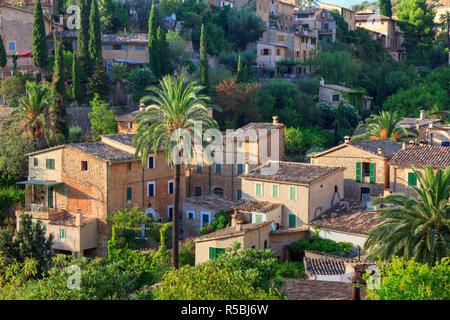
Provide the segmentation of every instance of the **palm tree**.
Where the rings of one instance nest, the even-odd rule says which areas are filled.
[[[444,257],[449,256],[450,234],[450,201],[450,166],[445,171],[437,170],[435,174],[430,166],[424,166],[424,175],[415,168],[413,170],[420,187],[412,186],[418,198],[402,193],[395,193],[383,198],[375,199],[372,204],[385,204],[394,205],[376,210],[382,213],[374,218],[382,221],[370,230],[368,239],[365,245],[365,249],[370,249],[367,259],[373,259],[379,256],[384,260],[390,260],[392,255],[401,255],[408,259],[413,258],[419,262],[433,265]]]
[[[402,141],[411,139],[415,135],[417,135],[417,131],[414,129],[406,129],[402,127],[398,126],[398,124],[402,119],[397,112],[385,111],[381,111],[380,115],[373,114],[368,118],[366,118],[365,122],[357,127],[359,128],[365,128],[366,132],[362,134],[354,136],[352,139],[353,141],[372,140],[387,139],[391,139],[395,141]]]
[[[120,98],[120,94],[121,84],[129,83],[126,79],[128,76],[128,71],[126,65],[123,63],[113,63],[112,66],[112,70],[113,70],[110,74],[112,78],[113,84],[114,82],[116,86],[115,95],[115,99],[114,99],[116,104],[119,102]]]
[[[135,121],[139,123],[133,143],[136,147],[136,158],[140,156],[144,165],[150,151],[156,153],[162,149],[164,150],[165,160],[170,166],[174,167],[174,179],[175,183],[174,196],[174,208],[172,241],[173,245],[173,266],[178,269],[178,220],[181,215],[179,214],[181,162],[174,158],[173,152],[176,152],[178,145],[187,142],[181,137],[175,137],[181,130],[186,129],[192,135],[194,132],[194,123],[198,121],[202,122],[204,129],[211,128],[217,128],[217,122],[209,117],[205,104],[209,101],[209,98],[199,92],[204,88],[195,82],[192,82],[184,87],[184,75],[177,77],[165,76],[160,82],[160,87],[153,86],[148,88],[152,94],[141,99],[141,103],[152,102],[147,108],[147,110],[136,117]],[[186,153],[183,155],[185,159],[190,155]],[[193,150],[191,149],[185,151],[191,154]]]
[[[58,139],[54,125],[54,119],[55,113],[53,107],[55,97],[49,85],[43,83],[37,84],[34,82],[26,82],[26,94],[18,99],[18,108],[13,113],[13,118],[21,131],[37,139],[38,147],[45,147],[50,145],[50,138],[54,137],[57,141]]]

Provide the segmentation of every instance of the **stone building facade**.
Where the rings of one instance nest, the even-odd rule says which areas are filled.
[[[370,201],[370,197],[376,197],[384,194],[384,190],[390,188],[390,169],[388,162],[396,152],[401,149],[401,144],[388,139],[363,141],[359,142],[350,142],[348,136],[345,143],[321,152],[310,154],[311,160],[311,164],[317,165],[334,166],[338,166],[346,168],[344,175],[344,198],[360,200],[366,202]]]

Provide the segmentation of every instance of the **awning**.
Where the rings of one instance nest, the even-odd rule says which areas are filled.
[[[113,59],[114,62],[130,64],[149,64],[149,62],[138,61],[122,59]]]
[[[28,181],[17,182],[17,184],[32,185],[39,185],[52,186],[64,184],[63,182],[50,181],[32,180],[26,180]]]

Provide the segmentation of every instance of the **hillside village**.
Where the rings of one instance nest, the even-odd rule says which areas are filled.
[[[450,189],[450,131],[449,4],[415,0],[367,2],[348,8],[329,3],[287,0],[123,1],[94,0],[64,1],[28,0],[18,3],[3,0],[0,5],[0,65],[2,69],[0,127],[0,299],[37,299],[39,288],[59,288],[47,299],[105,299],[272,300],[449,299],[448,280]],[[425,283],[414,292],[390,292],[370,285],[375,271],[382,272],[381,286],[393,285],[390,281],[408,281],[415,268],[445,280]],[[66,276],[59,271],[73,264],[82,266],[82,289],[65,289]],[[414,21],[407,21],[408,5],[427,11],[424,21],[430,24],[426,30],[411,30]],[[71,4],[80,8],[80,26],[72,29]],[[85,288],[98,288],[102,274],[111,280],[106,289],[89,291]],[[258,276],[252,279],[246,270],[253,270]],[[189,136],[177,135],[181,129]]]

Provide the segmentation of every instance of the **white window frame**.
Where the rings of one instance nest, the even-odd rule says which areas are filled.
[[[156,193],[156,185],[155,181],[150,181],[148,182],[147,183],[147,197],[155,197]],[[153,185],[153,187],[154,195],[152,196],[150,196],[149,191],[149,185]]]
[[[173,194],[175,190],[174,189],[174,180],[168,180],[168,194]],[[171,182],[173,185],[173,189],[172,187],[173,191],[172,193],[170,193],[170,186]]]
[[[189,221],[190,220],[189,215],[189,213],[192,213],[193,217],[192,215],[192,220],[195,219],[195,211],[193,210],[186,210],[186,217]]]
[[[170,214],[170,209],[172,209],[172,220],[173,222],[174,214],[173,205],[168,205],[167,210],[167,216],[168,220],[170,217],[169,212]]]
[[[149,169],[154,169],[155,167],[155,157],[153,156],[148,156],[147,167]],[[150,168],[150,163],[149,159],[152,158],[153,158],[153,166],[154,167]]]
[[[200,228],[201,228],[205,227],[203,225],[203,215],[207,215],[209,216],[209,220],[208,224],[209,223],[213,222],[211,220],[211,212],[206,211],[202,211],[201,213],[200,211]]]

